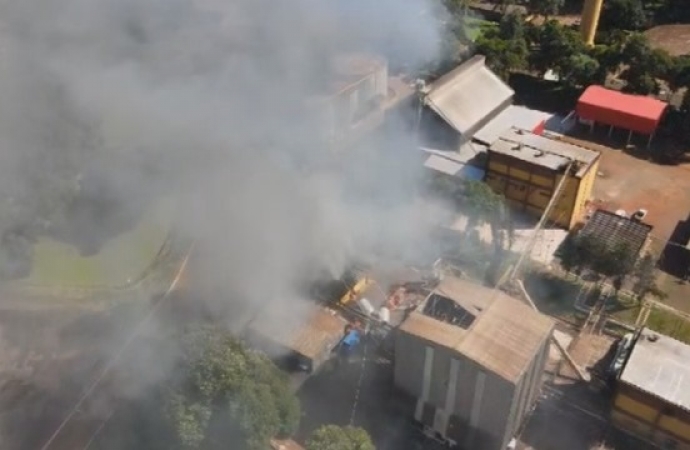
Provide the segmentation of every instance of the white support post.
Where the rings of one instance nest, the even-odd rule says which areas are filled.
[[[649,137],[647,145],[647,149],[649,149],[654,136],[654,132],[652,132]]]
[[[627,140],[626,145],[630,145],[630,142],[632,137],[633,131],[631,130],[630,129],[629,134]]]
[[[610,126],[608,134],[609,139],[611,137],[612,133],[614,127],[612,126]]]

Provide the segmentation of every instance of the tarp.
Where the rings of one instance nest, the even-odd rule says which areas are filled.
[[[577,115],[582,119],[616,127],[647,135],[654,133],[657,128],[665,110],[668,105],[664,102],[650,97],[626,94],[599,86],[589,86],[579,98],[576,108]]]
[[[353,347],[358,344],[360,340],[360,336],[358,331],[354,330],[352,330],[347,334],[343,340],[343,345],[347,346],[348,347]]]

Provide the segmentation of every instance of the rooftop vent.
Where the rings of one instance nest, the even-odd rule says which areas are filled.
[[[520,143],[518,143],[511,147],[511,150],[518,151],[522,149],[522,144]]]
[[[538,150],[535,154],[534,156],[535,158],[542,157],[545,155],[545,152],[541,150]]]
[[[656,342],[659,338],[659,336],[657,334],[651,333],[647,335],[647,340],[651,342]]]

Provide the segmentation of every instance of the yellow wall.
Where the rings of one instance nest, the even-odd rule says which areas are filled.
[[[662,414],[659,409],[632,399],[622,394],[617,394],[614,403],[614,409],[611,416],[615,424],[621,428],[628,430],[636,434],[646,438],[661,442],[668,438],[684,440],[690,443],[690,423],[684,421],[672,416]]]
[[[553,178],[532,172],[528,169],[518,168],[503,163],[503,158],[500,163],[493,160],[490,155],[485,181],[494,191],[503,195],[508,199],[510,204],[536,215],[541,215],[549,203],[554,187]],[[599,163],[598,159],[580,179],[569,175],[563,190],[550,215],[549,220],[567,229],[572,228],[585,217],[587,202],[591,197]],[[555,187],[556,187],[564,175],[556,175]]]
[[[581,179],[578,193],[575,202],[574,209],[569,227],[572,228],[579,222],[584,221],[587,210],[587,203],[593,196],[593,190],[599,166],[599,157],[592,165],[588,171]]]
[[[662,416],[659,422],[658,426],[660,430],[666,431],[673,435],[677,436],[686,440],[690,442],[690,424],[673,417]]]
[[[618,409],[647,423],[653,423],[657,418],[659,411],[655,408],[653,408],[645,404],[632,399],[624,395],[618,394],[615,399],[614,406]]]

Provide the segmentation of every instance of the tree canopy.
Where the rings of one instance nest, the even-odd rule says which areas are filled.
[[[361,428],[348,426],[344,427],[333,425],[326,425],[318,429],[311,435],[306,444],[306,450],[375,450],[375,447],[366,431]]]
[[[562,265],[565,270],[577,273],[584,269],[588,269],[603,277],[621,281],[625,277],[632,272],[635,266],[637,257],[633,249],[623,243],[611,246],[598,237],[590,234],[581,234],[566,242],[560,250],[559,255]]]
[[[243,344],[228,333],[218,328],[204,327],[187,332],[181,339],[181,358],[178,368],[168,384],[164,404],[165,415],[173,431],[176,448],[187,450],[203,449],[207,450],[231,448],[241,450],[266,450],[270,437],[285,436],[294,432],[299,422],[300,412],[298,401],[289,389],[286,377],[266,356],[248,349]]]

